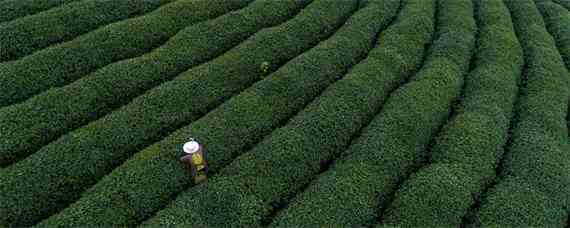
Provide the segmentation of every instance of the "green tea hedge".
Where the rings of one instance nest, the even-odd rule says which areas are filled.
[[[330,88],[320,101],[327,107],[323,112],[339,113],[337,117],[332,117],[328,114],[320,113],[323,117],[338,121],[340,126],[349,129],[338,132],[349,137],[368,122],[381,107],[392,91],[403,83],[409,75],[416,71],[421,64],[425,46],[430,42],[433,31],[434,17],[433,13],[435,2],[408,1],[395,24],[382,34],[378,47],[369,55],[368,59],[359,65],[344,79]],[[272,226],[282,226],[286,227],[303,225],[322,226],[356,226],[368,224],[376,211],[374,207],[367,207],[359,203],[370,203],[375,200],[362,200],[361,196],[353,191],[369,184],[364,182],[369,181],[371,177],[347,168],[338,160],[330,169],[320,176],[283,211],[277,216]],[[339,171],[348,179],[336,182],[332,179]],[[349,106],[334,104],[335,96],[340,98],[341,104],[349,104]],[[407,63],[406,67],[394,68],[394,63]],[[358,128],[348,127],[355,124]],[[340,109],[334,112],[330,109]],[[344,138],[345,143],[350,138]],[[358,91],[351,94],[351,90]]]
[[[568,10],[570,10],[570,1],[566,0],[554,0],[552,1],[562,6]]]
[[[395,195],[395,199],[385,216],[385,224],[418,227],[460,227],[466,215],[484,189],[495,177],[495,169],[503,153],[503,147],[506,143],[514,105],[518,92],[519,77],[523,63],[522,50],[515,34],[508,10],[502,1],[490,0],[477,0],[477,20],[480,27],[477,51],[474,67],[466,77],[465,91],[453,117],[443,128],[431,150],[430,159],[431,163],[412,175],[402,186]]]
[[[501,173],[503,177],[498,184],[490,189],[483,202],[475,220],[475,224],[485,226],[491,225],[516,226],[522,224],[526,226],[553,227],[564,227],[570,205],[570,156],[567,150],[568,146],[568,130],[565,124],[569,93],[568,72],[556,48],[554,40],[547,32],[537,7],[532,0],[509,0],[505,1],[511,12],[516,31],[524,51],[526,66],[524,73],[522,93],[518,108],[518,120],[512,131],[512,144],[505,156]],[[513,185],[518,187],[525,186],[524,190],[533,194],[513,194]],[[505,202],[517,202],[516,206]],[[535,17],[535,21],[528,20]]]
[[[66,41],[104,25],[148,12],[162,5],[172,1],[173,0],[152,0],[148,1],[132,0],[124,0],[120,1],[108,0],[99,1],[86,0],[68,4],[43,12],[27,17],[0,24],[0,62],[17,59],[53,44]]]
[[[274,131],[251,150],[235,159],[231,164],[224,168],[206,184],[192,188],[177,198],[174,203],[149,220],[145,225],[167,225],[171,224],[197,226],[257,226],[271,219],[270,214],[286,202],[288,197],[298,191],[311,180],[328,160],[334,159],[336,153],[349,142],[352,135],[374,115],[376,106],[382,103],[382,97],[386,96],[387,91],[370,89],[370,85],[363,77],[375,77],[367,73],[374,68],[391,74],[391,78],[396,77],[391,84],[395,87],[401,79],[397,76],[405,77],[406,73],[414,70],[421,60],[421,56],[416,56],[418,51],[422,52],[431,37],[434,1],[409,1],[394,24],[381,34],[377,44],[399,47],[404,51],[401,56],[386,58],[387,49],[374,49],[364,61],[354,67],[346,77],[334,84],[299,114],[292,118],[285,126]],[[353,24],[357,24],[360,17],[368,18],[376,15],[367,13],[366,8],[355,15]],[[377,68],[372,65],[383,61],[388,64],[395,63],[393,67]],[[369,7],[373,8],[386,3],[385,1],[369,2]],[[404,34],[411,34],[410,39],[403,42]],[[178,217],[183,211],[188,212],[185,217]],[[361,20],[362,26],[366,26],[366,20]]]
[[[515,177],[509,177],[499,183],[486,194],[482,201],[485,209],[480,211],[474,216],[475,224],[468,224],[471,226],[515,227],[565,227],[566,221],[567,211],[563,209],[542,192],[523,180],[519,180]]]
[[[274,3],[270,1],[259,1],[244,9],[229,13],[216,19],[202,22],[186,28],[170,39],[166,44],[143,56],[111,64],[67,86],[52,89],[36,96],[22,103],[0,109],[0,136],[3,140],[0,144],[0,166],[6,166],[20,160],[33,153],[46,144],[56,139],[62,135],[76,128],[105,115],[117,107],[121,106],[145,91],[173,78],[190,67],[200,64],[221,54],[264,27],[276,25],[291,17],[309,2],[304,1],[279,1]]]
[[[438,50],[438,41],[447,44],[446,40],[454,40],[458,45],[448,48],[440,48],[461,57],[457,58],[449,54],[446,58],[437,58],[432,60],[430,55],[425,67],[416,75],[415,80],[406,85],[394,94],[375,122],[370,125],[370,129],[374,129],[365,142],[371,145],[370,140],[381,141],[373,143],[379,146],[362,145],[366,152],[371,151],[379,151],[371,155],[366,154],[358,158],[353,158],[353,162],[373,159],[378,161],[370,164],[368,168],[376,175],[381,177],[374,181],[377,193],[377,200],[380,213],[381,226],[434,226],[424,219],[430,217],[430,210],[416,216],[408,214],[407,202],[417,200],[416,196],[396,194],[392,196],[395,190],[406,192],[415,190],[414,186],[410,186],[407,177],[413,174],[420,162],[429,163],[429,155],[425,152],[441,126],[447,122],[454,100],[458,98],[464,82],[464,76],[467,72],[475,39],[476,26],[473,17],[473,6],[471,1],[439,0],[444,9],[437,12],[441,14],[447,14],[445,18],[456,18],[460,21],[469,21],[470,26],[463,26],[459,23],[450,25],[449,30],[456,32],[440,34],[433,46],[434,50]],[[437,169],[431,170],[433,176],[439,176],[432,186],[436,185],[439,180],[445,180],[447,176],[440,175],[442,170]],[[425,179],[418,179],[423,188],[427,183]],[[453,196],[459,197],[466,194],[459,192],[454,192]],[[427,194],[422,188],[415,193]],[[443,24],[450,19],[446,19],[439,22]],[[451,62],[452,57],[459,61]],[[430,196],[423,195],[428,201]],[[377,165],[379,168],[371,168]]]
[[[150,13],[143,16],[111,24],[79,37],[71,41],[52,46],[15,61],[0,63],[0,107],[19,102],[51,88],[64,86],[104,66],[119,60],[141,55],[162,44],[184,27],[202,21],[219,16],[232,10],[244,7],[252,0],[213,0],[209,1],[203,0],[178,0],[162,7]]]
[[[397,1],[392,1],[388,4],[373,8],[369,7],[362,10],[368,10],[369,21],[366,27],[352,19],[329,39],[321,44],[289,62],[274,73],[223,104],[202,118],[179,130],[164,140],[142,151],[96,184],[77,202],[65,210],[49,219],[43,224],[50,225],[88,224],[92,223],[115,224],[134,224],[147,218],[156,211],[166,206],[169,201],[191,184],[188,174],[179,163],[177,158],[180,154],[180,145],[190,136],[198,138],[210,155],[209,160],[210,170],[215,172],[227,164],[242,151],[260,140],[273,129],[303,107],[336,79],[340,78],[350,65],[355,64],[372,46],[376,33],[386,25],[397,9]],[[117,200],[118,196],[136,196],[134,200]],[[354,33],[355,29],[363,33]],[[343,53],[342,57],[334,53]],[[164,169],[169,170],[165,176]],[[125,215],[125,211],[132,212]]]
[[[563,7],[557,4],[550,2],[545,2],[537,5],[545,20],[547,29],[553,37],[555,39],[557,47],[561,55],[564,60],[567,69],[570,69],[570,12]]]
[[[182,74],[174,81],[168,82],[148,92],[136,99],[132,103],[101,119],[66,135],[46,146],[31,156],[3,170],[0,176],[0,212],[0,225],[24,225],[33,224],[65,207],[80,197],[81,193],[135,153],[179,128],[200,117],[233,95],[248,87],[254,82],[260,79],[261,72],[260,65],[266,61],[271,62],[271,71],[282,64],[300,54],[334,32],[337,27],[341,26],[356,7],[356,1],[343,1],[343,4],[330,4],[332,0],[320,0],[308,6],[292,19],[278,26],[262,30],[238,46],[212,61],[194,68]],[[27,178],[20,178],[21,173],[26,173]]]
[[[12,20],[29,15],[30,15],[59,6],[72,2],[80,0],[3,0],[0,5],[0,23]]]
[[[413,78],[412,82],[406,84],[391,94],[381,112],[344,153],[340,160],[336,161],[329,170],[322,174],[277,217],[275,225],[285,227],[306,224],[333,226],[339,224],[343,226],[354,226],[371,225],[375,222],[379,208],[381,209],[396,186],[397,180],[404,177],[405,170],[410,168],[414,162],[405,160],[413,158],[412,151],[425,147],[433,131],[437,129],[437,124],[443,120],[454,97],[458,95],[461,84],[461,66],[456,65],[449,58],[459,57],[463,66],[468,65],[475,27],[469,1],[443,1],[438,4],[437,38],[431,46],[427,56],[426,65]],[[431,130],[424,130],[423,125],[432,125]],[[431,107],[436,107],[441,114],[434,113]],[[455,18],[459,21],[453,22],[447,18]],[[415,156],[422,157],[419,150]],[[466,42],[461,45],[456,44]]]

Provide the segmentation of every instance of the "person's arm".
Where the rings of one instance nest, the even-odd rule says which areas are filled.
[[[193,164],[192,166],[192,155],[186,155],[181,158],[181,161],[185,167],[185,168],[189,170],[193,178],[196,174],[196,170],[194,166]]]

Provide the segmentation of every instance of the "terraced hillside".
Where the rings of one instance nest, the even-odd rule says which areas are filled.
[[[566,0],[0,0],[0,203],[0,227],[48,226],[320,227],[528,227],[570,227],[570,2]],[[195,185],[181,160],[183,144],[190,138],[196,138],[205,148],[209,165],[208,182]]]

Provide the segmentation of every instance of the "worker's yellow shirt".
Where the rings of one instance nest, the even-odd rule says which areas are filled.
[[[192,156],[192,163],[195,165],[199,165],[203,164],[204,161],[202,155],[200,154],[195,154],[193,155]]]

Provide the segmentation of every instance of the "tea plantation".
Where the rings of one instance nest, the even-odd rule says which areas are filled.
[[[137,226],[234,227],[570,227],[570,0],[0,0],[0,227],[132,227]],[[195,183],[190,172],[180,159],[184,154],[182,145],[194,137],[204,148],[209,169],[207,182]]]

